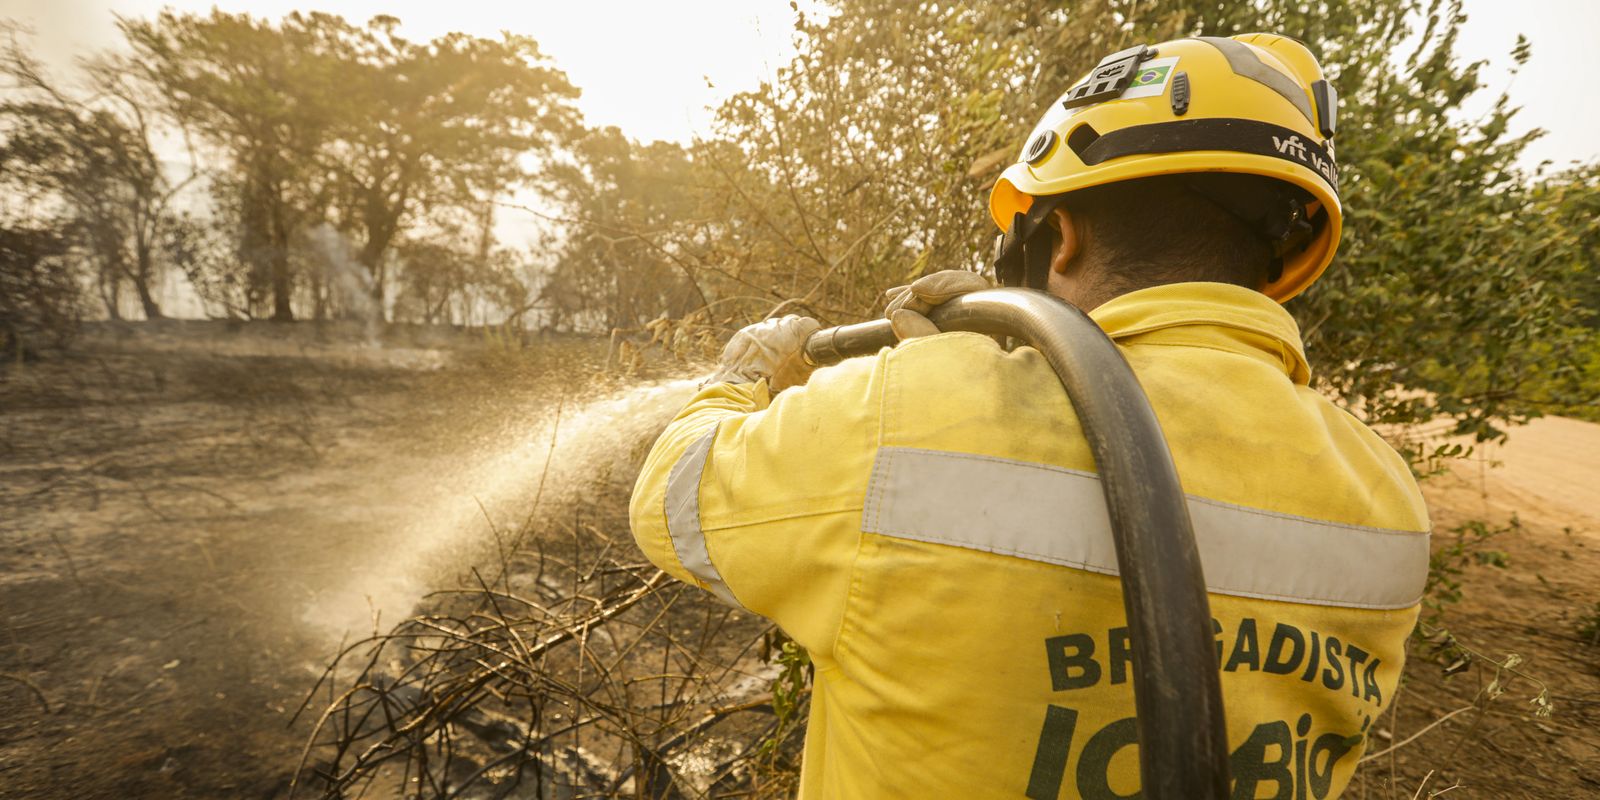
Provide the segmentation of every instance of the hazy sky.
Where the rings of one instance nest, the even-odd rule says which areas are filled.
[[[788,0],[611,0],[605,3],[528,0],[519,3],[472,0],[253,0],[0,0],[0,16],[23,21],[35,28],[37,49],[54,65],[68,64],[73,56],[118,41],[111,13],[146,17],[165,5],[202,12],[214,5],[275,18],[291,10],[315,7],[361,22],[380,12],[400,17],[408,37],[425,39],[454,29],[489,36],[503,29],[531,35],[584,92],[579,104],[591,124],[616,124],[633,138],[686,141],[709,128],[711,107],[730,93],[751,88],[790,58],[792,13]],[[1525,107],[1518,120],[1522,129],[1538,125],[1550,133],[1529,152],[1528,165],[1547,159],[1561,163],[1600,158],[1600,109],[1596,103],[1595,77],[1600,58],[1592,40],[1600,29],[1600,0],[1465,0],[1470,18],[1458,50],[1467,58],[1490,58],[1489,88],[1510,87],[1513,100]],[[1525,33],[1534,44],[1533,59],[1513,81],[1506,70],[1517,33]],[[1479,114],[1492,100],[1485,95],[1470,110]]]
[[[149,16],[166,6],[203,13],[214,6],[276,19],[289,11],[313,9],[337,13],[359,24],[380,13],[400,17],[407,38],[426,39],[455,30],[492,37],[502,30],[530,35],[584,93],[579,104],[590,124],[617,125],[633,138],[688,141],[694,132],[706,130],[712,117],[707,108],[732,92],[751,88],[790,58],[793,13],[787,0],[694,0],[690,2],[660,2],[656,0],[611,0],[604,2],[437,0],[137,0],[0,0],[0,16],[24,21],[34,27],[37,50],[55,64],[70,63],[72,55],[119,42],[112,15]]]

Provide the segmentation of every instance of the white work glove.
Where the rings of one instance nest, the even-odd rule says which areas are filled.
[[[887,302],[885,313],[896,336],[901,340],[936,334],[941,332],[926,315],[936,306],[962,294],[991,288],[990,282],[978,273],[962,270],[945,270],[926,275],[905,286],[894,287],[886,292]]]
[[[792,315],[771,319],[745,327],[737,332],[723,349],[717,370],[706,383],[730,382],[749,383],[768,378],[770,390],[775,393],[792,386],[804,384],[814,369],[803,359],[802,348],[807,338],[822,327],[816,319]]]

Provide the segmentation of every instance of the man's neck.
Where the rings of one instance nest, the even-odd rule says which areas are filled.
[[[1080,273],[1073,278],[1068,278],[1055,273],[1051,273],[1047,291],[1052,294],[1066,300],[1087,314],[1107,302],[1138,287],[1132,288],[1117,286],[1108,281],[1094,279],[1090,276],[1084,276]]]

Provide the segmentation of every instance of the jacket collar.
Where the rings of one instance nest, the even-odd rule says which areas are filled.
[[[1277,366],[1296,384],[1307,385],[1311,375],[1297,324],[1291,315],[1277,303],[1262,293],[1229,284],[1202,282],[1184,282],[1151,287],[1118,296],[1090,312],[1091,318],[1114,339],[1125,345],[1139,343],[1201,346],[1237,353]]]

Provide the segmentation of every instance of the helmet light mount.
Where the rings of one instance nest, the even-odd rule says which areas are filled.
[[[1158,51],[1141,44],[1104,57],[1082,82],[1068,91],[1062,102],[1065,108],[1072,109],[1119,97],[1133,81],[1139,64],[1156,56]]]

